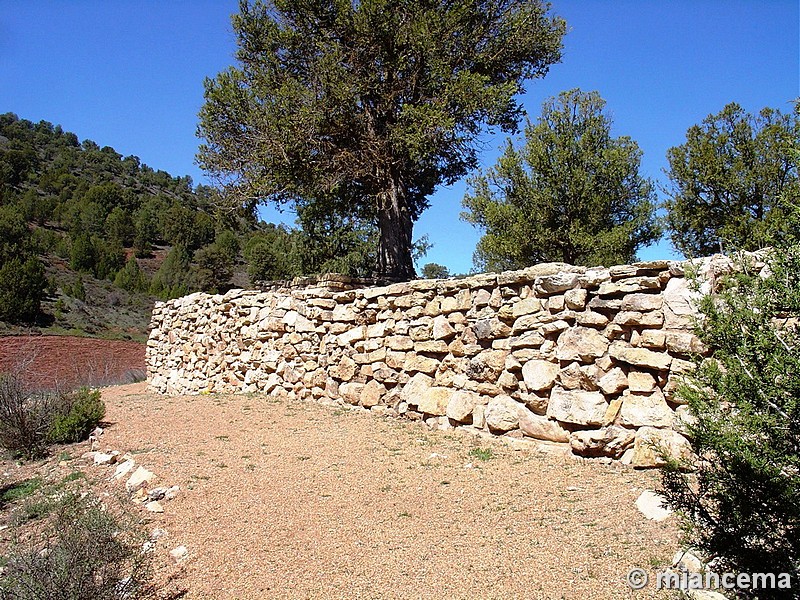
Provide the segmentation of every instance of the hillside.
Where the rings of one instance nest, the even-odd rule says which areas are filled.
[[[76,135],[48,122],[33,123],[10,113],[0,115],[0,335],[34,331],[142,340],[146,336],[150,310],[155,299],[175,297],[197,289],[217,291],[249,283],[240,253],[244,240],[259,227],[255,219],[244,212],[220,212],[215,209],[213,187],[194,186],[190,177],[176,177],[145,165],[135,156],[124,157],[110,147],[100,147],[91,140],[79,141]]]

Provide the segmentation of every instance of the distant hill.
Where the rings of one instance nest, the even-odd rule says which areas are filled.
[[[249,283],[240,253],[245,241],[265,226],[244,211],[219,213],[214,207],[215,189],[193,184],[191,177],[176,177],[141,163],[137,156],[124,157],[108,146],[101,148],[91,140],[79,141],[76,135],[48,122],[33,123],[10,113],[0,115],[0,335],[40,329],[44,332],[140,339],[146,335],[151,307],[155,299],[173,297],[197,290],[221,291],[235,285],[244,287]]]

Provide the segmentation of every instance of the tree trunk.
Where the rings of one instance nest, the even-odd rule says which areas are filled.
[[[416,278],[412,257],[412,236],[413,224],[404,191],[396,181],[392,181],[387,190],[381,194],[378,215],[379,239],[375,277],[393,281],[407,281]]]

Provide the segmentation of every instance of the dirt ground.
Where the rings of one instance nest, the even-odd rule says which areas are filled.
[[[104,389],[109,425],[101,439],[102,449],[133,453],[136,461],[158,475],[152,486],[181,486],[177,498],[163,502],[165,513],[153,515],[148,527],[165,529],[169,534],[157,542],[160,578],[173,577],[187,598],[253,599],[266,598],[487,598],[570,599],[671,598],[652,589],[632,593],[625,582],[625,574],[635,566],[652,572],[668,564],[679,543],[674,516],[662,524],[647,520],[634,505],[641,491],[658,487],[658,474],[562,456],[514,450],[501,443],[481,440],[460,432],[430,431],[423,425],[316,404],[257,396],[221,396],[165,397],[146,394],[144,383]],[[180,544],[189,548],[187,558],[176,566],[167,554]],[[90,467],[107,480],[114,467]]]
[[[129,382],[143,379],[145,375],[145,345],[138,342],[64,336],[0,336],[0,373],[17,372],[31,388],[58,389],[68,389],[83,385],[104,385]]]

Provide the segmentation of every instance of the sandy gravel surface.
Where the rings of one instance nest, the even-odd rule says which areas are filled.
[[[154,485],[180,485],[182,490],[149,525],[170,532],[158,547],[163,576],[176,575],[188,598],[528,598],[580,598],[584,600],[673,597],[652,590],[633,593],[623,580],[630,567],[642,567],[650,571],[668,562],[679,544],[674,519],[660,524],[645,519],[633,505],[642,490],[657,487],[657,473],[511,449],[457,432],[428,431],[424,426],[316,404],[255,396],[162,397],[145,394],[144,383],[104,389],[110,425],[101,439],[103,448],[134,452],[136,460],[159,475]],[[180,566],[169,566],[168,551],[183,543],[191,553]],[[491,448],[495,457],[484,461],[469,453],[476,447]]]

